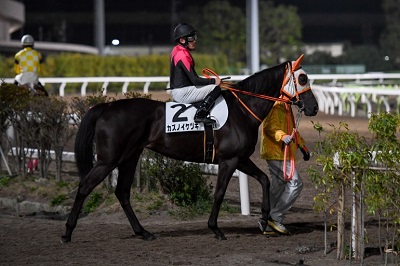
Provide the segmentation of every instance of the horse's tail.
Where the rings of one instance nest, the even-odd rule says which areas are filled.
[[[83,180],[93,167],[94,154],[93,151],[93,143],[94,139],[96,122],[106,106],[107,105],[101,104],[90,109],[83,118],[80,125],[76,136],[75,145],[75,157],[76,163],[79,173],[80,179]]]

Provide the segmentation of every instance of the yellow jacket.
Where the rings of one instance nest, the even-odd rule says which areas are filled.
[[[42,61],[42,57],[40,53],[30,47],[25,47],[25,48],[18,52],[15,56],[14,65],[14,69],[17,75],[18,74],[28,72],[40,73],[40,70]]]
[[[267,117],[264,120],[262,124],[262,132],[260,148],[260,154],[262,159],[269,160],[284,160],[284,151],[285,145],[281,139],[285,135],[292,135],[293,130],[294,126],[294,117],[290,105],[287,107],[289,108],[288,112],[289,118],[287,115],[285,103],[279,102],[277,101],[274,105]],[[306,144],[304,140],[297,131],[294,140],[289,144],[291,150],[288,150],[287,154],[287,158],[289,161],[291,153],[295,157],[298,146],[302,147]]]

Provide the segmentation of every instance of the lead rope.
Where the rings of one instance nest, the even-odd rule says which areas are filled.
[[[297,137],[297,127],[300,121],[302,111],[300,108],[296,117],[296,121],[295,123],[291,108],[288,104],[285,104],[286,111],[287,127],[287,132],[291,131],[290,130],[290,124],[294,125],[294,127],[292,131],[291,138],[294,139],[293,143],[288,144],[290,145],[285,145],[284,153],[284,157],[283,170],[284,179],[286,182],[291,181],[294,175],[295,169],[295,157],[292,151],[291,146],[292,144],[297,145],[298,142]],[[290,170],[289,175],[286,174],[287,170],[287,160],[288,154],[289,152],[290,160]]]

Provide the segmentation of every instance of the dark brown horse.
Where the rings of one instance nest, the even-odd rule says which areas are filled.
[[[162,102],[140,98],[136,98],[101,104],[95,106],[89,110],[83,119],[77,134],[75,146],[75,154],[81,180],[74,204],[66,224],[66,233],[62,237],[62,242],[69,242],[85,199],[97,185],[101,183],[114,168],[118,167],[119,172],[118,181],[115,193],[130,223],[135,234],[141,236],[146,240],[154,240],[155,236],[144,229],[138,220],[131,206],[130,197],[130,191],[139,157],[145,147],[174,159],[196,162],[204,162],[203,132],[165,134],[165,121],[166,105]],[[293,103],[299,104],[306,115],[311,116],[316,115],[318,111],[318,104],[310,89],[310,85],[306,74],[299,66],[302,56],[297,61],[284,63],[257,73],[234,85],[238,93],[224,91],[223,96],[228,106],[229,116],[225,124],[214,133],[215,156],[214,161],[219,166],[219,170],[212,209],[208,222],[208,226],[214,233],[216,238],[224,240],[225,236],[218,227],[217,220],[220,208],[229,182],[236,169],[257,179],[261,185],[263,194],[262,207],[262,218],[267,221],[270,210],[269,199],[269,181],[267,175],[260,170],[250,159],[255,149],[258,137],[258,130],[261,122],[268,114],[276,100],[283,94]],[[96,144],[97,161],[93,168],[93,140]]]

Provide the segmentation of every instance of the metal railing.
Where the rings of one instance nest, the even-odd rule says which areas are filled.
[[[321,111],[327,114],[338,115],[345,115],[355,116],[361,114],[369,117],[371,112],[376,113],[383,111],[392,112],[398,112],[400,109],[400,92],[399,88],[400,80],[400,73],[370,73],[366,74],[310,74],[309,76],[314,93],[317,98]],[[165,76],[157,76],[153,77],[77,77],[55,78],[40,78],[42,85],[51,85],[53,91],[57,91],[59,96],[67,96],[66,86],[72,84],[80,86],[80,94],[83,96],[87,94],[87,88],[89,84],[101,84],[101,88],[104,89],[103,94],[107,95],[107,89],[112,82],[114,86],[120,84],[120,90],[123,94],[129,91],[129,86],[133,84],[143,84],[142,93],[149,94],[151,84],[159,83],[163,84],[162,87],[169,88],[169,77]],[[235,75],[231,77],[230,81],[236,82],[245,79],[249,75]],[[12,83],[14,79],[5,79],[5,82]]]
[[[371,87],[361,86],[352,88],[340,87],[335,86],[331,87],[316,85],[311,86],[316,97],[321,111],[327,114],[337,115],[341,116],[346,114],[354,117],[358,115],[363,115],[370,117],[371,113],[390,112],[399,112],[400,108],[400,92],[398,84],[393,86],[384,85],[376,87]]]

